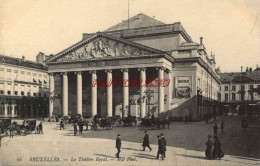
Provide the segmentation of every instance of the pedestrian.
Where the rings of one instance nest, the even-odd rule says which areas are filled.
[[[157,136],[158,140],[158,147],[157,158],[155,159],[159,159],[159,155],[161,155],[163,161],[164,159],[164,151],[165,147],[164,149],[164,144],[160,136],[160,135]]]
[[[214,132],[214,136],[217,136],[218,131],[218,127],[216,122],[213,128]]]
[[[2,138],[1,134],[2,135],[1,131],[2,132],[0,129],[0,148],[1,146],[1,136]]]
[[[64,124],[63,120],[61,120],[60,125],[60,130],[63,129],[64,129]]]
[[[43,134],[43,129],[42,122],[40,122],[39,126],[38,124],[39,132],[39,133]]]
[[[221,133],[224,133],[224,121],[222,121],[221,124]]]
[[[121,143],[120,134],[117,135],[116,144],[117,152],[115,156],[118,158],[119,158],[119,155],[121,151],[120,148],[121,150]]]
[[[74,125],[74,136],[76,136],[77,132],[77,122],[75,120],[73,127]]]
[[[149,151],[152,151],[152,148],[150,146],[149,139],[149,135],[145,129],[145,135],[143,139],[143,145],[142,143],[143,149],[143,151],[145,151],[145,147],[147,147],[151,150]]]
[[[14,138],[13,137],[13,133],[15,129],[15,127],[12,123],[9,127],[10,135],[10,137]]]
[[[221,149],[221,144],[217,136],[214,136],[214,148],[212,152],[212,155],[213,159],[217,159],[218,157],[219,161],[223,156],[224,158],[224,154]]]
[[[185,124],[187,124],[188,120],[188,115],[186,113],[185,118]]]
[[[164,158],[166,158],[166,152],[165,154],[166,149],[166,145],[167,143],[165,138],[162,132],[161,134],[161,138],[164,144],[164,151],[163,155],[164,153]]]
[[[206,143],[205,143],[207,147],[205,153],[207,159],[211,160],[212,158],[212,149],[213,143],[211,139],[211,135],[208,135],[208,139]]]
[[[82,119],[80,119],[78,124],[79,126],[79,133],[82,134],[83,130],[83,123]]]
[[[85,123],[86,127],[86,131],[88,131],[88,123],[89,123],[86,119]]]

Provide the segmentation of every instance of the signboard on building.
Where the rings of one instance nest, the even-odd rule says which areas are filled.
[[[192,85],[192,77],[190,76],[178,76],[180,77],[175,77],[175,81],[176,93],[176,97],[179,98],[189,98],[191,97]]]

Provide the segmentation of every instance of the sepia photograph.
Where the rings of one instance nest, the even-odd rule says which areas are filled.
[[[0,0],[0,166],[83,166],[87,165],[136,166],[231,166],[260,165],[260,0],[112,0]]]

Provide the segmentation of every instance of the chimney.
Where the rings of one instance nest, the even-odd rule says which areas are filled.
[[[252,72],[252,68],[249,68],[249,72]]]
[[[140,20],[140,18],[141,14],[138,14],[138,20]]]
[[[241,66],[241,74],[243,71],[243,66]]]
[[[203,37],[200,37],[200,44],[203,44]]]
[[[22,56],[22,61],[25,61],[25,56]]]

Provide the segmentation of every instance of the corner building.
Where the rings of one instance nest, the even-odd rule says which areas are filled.
[[[217,110],[217,105],[219,89],[219,73],[215,66],[214,56],[209,57],[203,44],[194,43],[191,38],[180,23],[169,24],[165,24],[153,18],[141,13],[129,19],[129,29],[128,26],[128,21],[124,21],[104,31],[91,34],[83,34],[82,40],[70,47],[50,57],[46,62],[49,68],[50,80],[50,113],[59,114],[63,116],[80,114],[86,117],[92,117],[97,114],[101,117],[118,115],[122,117],[130,115],[139,117],[156,116],[170,116],[174,118],[180,118],[188,114],[195,120],[201,119],[205,113],[209,113]],[[123,86],[123,82],[118,83],[113,81],[112,86],[105,87],[91,86],[94,81],[105,83],[107,85],[113,80],[130,80],[127,84],[132,84],[131,80],[137,80],[142,81],[141,86]],[[154,84],[159,80],[169,80],[169,86],[143,86],[143,83],[150,84]]]
[[[24,57],[21,59],[8,56],[0,55],[0,117],[17,118],[23,117],[22,118],[49,117],[49,110],[48,106],[49,102],[49,78],[47,70],[47,67],[40,63],[35,62],[26,60]]]

